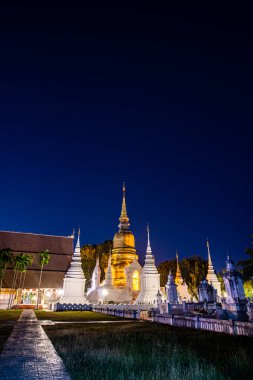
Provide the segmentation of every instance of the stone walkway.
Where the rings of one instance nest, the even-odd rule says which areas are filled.
[[[70,380],[70,377],[66,371],[62,360],[56,352],[51,342],[44,331],[36,317],[33,310],[24,310],[19,319],[15,324],[14,328],[0,355],[0,379],[3,380],[34,380]]]

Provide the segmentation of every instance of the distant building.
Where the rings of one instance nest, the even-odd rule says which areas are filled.
[[[39,257],[40,252],[48,249],[50,256],[50,260],[48,265],[44,266],[41,284],[41,302],[43,306],[56,301],[62,295],[63,281],[65,274],[69,268],[73,252],[73,236],[55,236],[39,234],[18,232],[0,231],[0,249],[9,248],[14,255],[21,253],[33,255],[33,264],[28,269],[24,281],[23,288],[18,300],[13,297],[14,306],[17,300],[19,304],[31,305],[31,307],[36,305],[40,272]],[[14,272],[11,268],[7,268],[3,281],[0,297],[0,308],[6,308],[8,304],[9,298],[11,293],[17,293],[11,289]],[[17,286],[19,285],[19,281],[17,281]]]

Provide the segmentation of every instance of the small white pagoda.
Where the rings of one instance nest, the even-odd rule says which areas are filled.
[[[208,270],[207,274],[206,279],[210,285],[214,286],[213,287],[217,292],[218,299],[222,298],[221,297],[221,284],[218,279],[213,266],[211,258],[210,249],[210,245],[208,239],[207,240],[208,259]]]
[[[142,270],[141,275],[141,289],[139,294],[134,304],[147,304],[156,302],[157,298],[157,293],[160,292],[160,275],[155,265],[154,257],[152,254],[151,246],[150,245],[149,226],[147,226],[147,232],[148,238],[146,255],[145,259],[145,263]]]
[[[88,290],[87,293],[87,297],[90,302],[98,302],[98,289],[100,285],[100,280],[101,272],[99,264],[99,256],[97,256],[95,268],[94,268],[91,281],[91,286]]]
[[[85,288],[85,284],[86,280],[83,272],[81,263],[80,240],[80,228],[79,228],[77,241],[74,252],[72,258],[71,264],[65,276],[64,280],[63,289],[63,295],[59,302],[62,304],[64,303],[69,304],[87,304],[90,302],[86,298],[84,294]]]

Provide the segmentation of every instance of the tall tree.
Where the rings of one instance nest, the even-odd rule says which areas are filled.
[[[0,291],[1,293],[3,279],[6,271],[7,266],[11,264],[13,259],[13,256],[9,248],[5,248],[0,250]]]
[[[165,261],[159,264],[157,268],[160,275],[160,282],[162,287],[164,287],[167,282],[169,273],[171,271],[173,276],[175,277],[176,271],[176,258],[174,259]]]
[[[44,267],[44,266],[48,264],[50,259],[50,255],[48,250],[47,250],[40,252],[39,261],[39,263],[41,267],[39,281],[38,291],[37,298],[37,302],[36,307],[38,310],[40,298],[40,291],[42,276],[43,271]]]
[[[112,248],[112,240],[108,240],[100,244],[92,245],[86,245],[82,246],[81,250],[82,268],[86,279],[87,289],[90,285],[90,279],[91,281],[93,271],[96,264],[96,260],[98,256],[99,258],[99,263],[101,271],[101,282],[105,277],[105,269],[107,268],[110,249]]]
[[[179,264],[181,270],[182,276],[188,287],[189,293],[198,300],[198,287],[202,279],[206,277],[207,271],[207,260],[202,259],[200,256],[195,255],[188,258],[183,258]],[[158,265],[158,271],[161,275],[161,286],[164,286],[166,284],[168,275],[171,269],[174,278],[176,273],[176,259],[163,262]]]
[[[253,242],[251,242],[251,246],[246,249],[246,252],[249,257],[248,259],[240,261],[238,263],[239,268],[242,270],[244,280],[246,281],[251,279],[252,277],[253,279],[253,246],[252,248]],[[253,239],[253,234],[251,234],[251,238]]]
[[[28,254],[22,254],[21,260],[19,268],[20,276],[19,283],[17,291],[17,304],[19,304],[21,300],[22,290],[23,289],[27,271],[28,266],[32,264],[33,260],[33,256]]]
[[[10,295],[8,304],[8,308],[11,308],[14,300],[15,295],[16,285],[18,277],[18,273],[21,272],[24,265],[24,254],[22,253],[18,253],[20,254],[15,255],[12,260],[13,266],[13,278],[12,285],[11,287],[12,291]]]

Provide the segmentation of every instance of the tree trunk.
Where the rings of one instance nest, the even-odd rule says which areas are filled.
[[[43,268],[43,264],[42,263],[41,268],[39,282],[38,293],[37,298],[37,302],[36,309],[39,309],[39,304],[40,290],[41,281]]]
[[[23,279],[22,288],[23,289],[24,289],[24,285],[26,277],[27,270],[25,270]]]
[[[10,288],[13,290],[16,283],[17,271],[18,270],[14,270],[14,275],[12,283],[12,287]],[[8,309],[11,308],[12,301],[13,297],[13,295],[11,292],[8,303],[8,307],[7,307]]]

